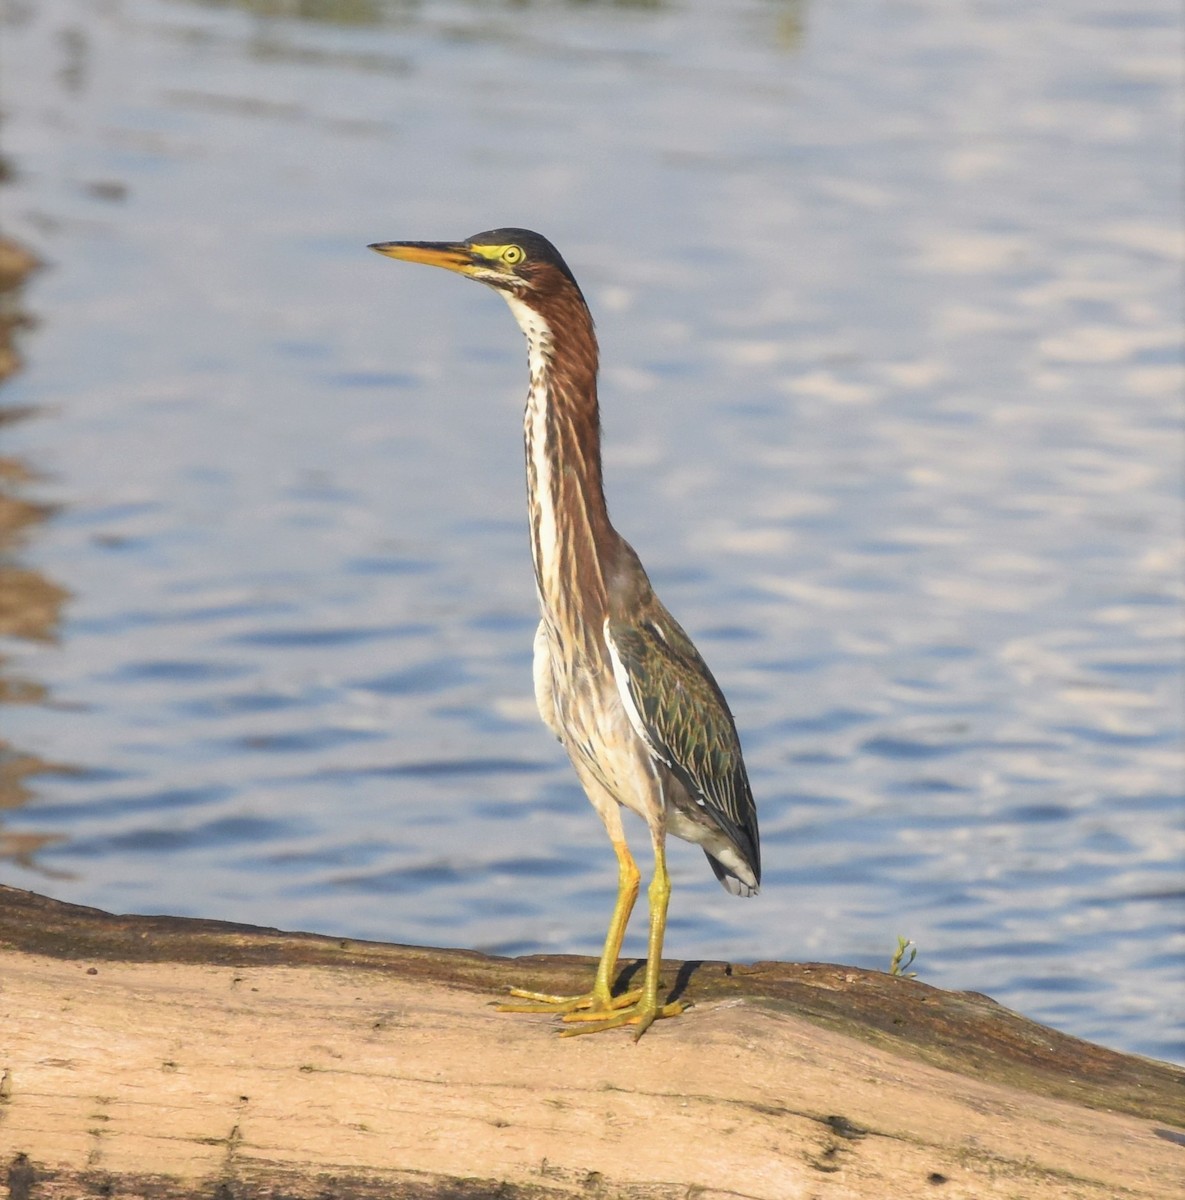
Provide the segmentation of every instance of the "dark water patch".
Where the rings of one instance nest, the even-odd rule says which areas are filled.
[[[517,856],[489,862],[484,869],[485,873],[502,873],[506,875],[525,879],[556,878],[569,878],[586,869],[587,865],[584,861],[559,855],[552,857]]]
[[[1009,986],[1013,988],[1065,995],[1097,993],[1105,989],[1105,982],[1079,975],[1061,974],[1039,974],[1028,976],[1023,975],[1010,977]],[[1043,952],[1048,953],[1050,947],[1045,947]]]
[[[359,495],[349,488],[333,481],[325,471],[310,471],[295,484],[279,493],[284,500],[297,501],[297,505],[289,506],[277,516],[277,522],[303,529],[329,529],[338,518],[330,509],[335,504],[345,505],[359,502]]]
[[[864,753],[880,757],[898,760],[914,760],[944,757],[963,752],[969,748],[968,743],[948,741],[942,742],[923,741],[910,738],[881,735],[866,740],[860,744],[859,750]]]
[[[104,682],[133,683],[166,683],[179,685],[219,681],[242,676],[252,670],[247,664],[204,660],[163,660],[131,661],[112,672],[100,677]]]
[[[699,584],[716,586],[716,582],[706,568],[687,563],[682,565],[670,565],[658,567],[649,574],[656,589],[660,590],[666,586],[672,588]]]
[[[748,627],[732,624],[701,627],[697,635],[697,640],[704,642],[745,642],[762,640],[763,635],[758,631]]]
[[[978,962],[990,959],[1035,959],[1048,958],[1056,954],[1060,948],[1058,942],[1042,940],[1026,940],[1018,937],[1015,941],[963,943],[945,947],[942,952],[944,959],[950,962]],[[998,931],[998,924],[992,928]]]
[[[459,538],[479,540],[484,541],[494,536],[513,536],[517,541],[523,537],[523,525],[520,520],[489,517],[476,517],[466,514],[458,517],[450,526],[450,530]]]
[[[421,808],[401,816],[401,827],[405,830],[443,829],[450,826],[455,828],[457,824],[457,814],[451,807],[442,805],[432,809]],[[433,845],[451,841],[448,836],[435,836],[430,839]]]
[[[217,622],[251,617],[259,619],[273,617],[280,614],[295,611],[296,605],[284,602],[251,600],[227,604],[200,605],[157,614],[158,623],[189,625]]]
[[[916,676],[900,676],[892,679],[891,684],[898,689],[930,695],[947,691],[947,685],[942,679]]]
[[[1070,83],[1049,89],[1051,96],[1056,100],[1086,101],[1093,104],[1103,102],[1135,109],[1152,102],[1165,86],[1159,79],[1138,79],[1124,73],[1107,76],[1096,74],[1086,81]]]
[[[1115,598],[1116,602],[1130,607],[1165,608],[1178,609],[1181,601],[1174,591],[1167,588],[1163,591],[1139,591],[1121,595]],[[1175,421],[1172,425],[1172,432],[1179,436],[1179,421]]]
[[[1134,6],[1116,6],[1096,9],[1085,8],[1074,13],[1074,24],[1105,29],[1140,30],[1176,30],[1179,26],[1179,13],[1170,5],[1161,10],[1153,7],[1141,8]]]
[[[840,661],[843,656],[837,652],[827,652],[808,655],[770,659],[752,662],[751,666],[758,670],[771,673],[794,675],[812,673]]]
[[[849,798],[811,791],[772,792],[762,796],[764,810],[773,813],[790,813],[806,809],[816,810],[845,811],[850,807]],[[770,833],[774,830],[773,822],[768,822]],[[767,829],[763,825],[762,838],[766,837]]]
[[[525,727],[535,730],[541,727],[538,716],[533,713],[520,717],[503,715],[492,709],[483,700],[477,703],[455,704],[434,704],[428,710],[431,716],[446,720],[462,722],[468,731],[495,735],[521,731]]]
[[[920,656],[948,661],[955,661],[975,658],[981,652],[979,648],[957,644],[937,644],[933,645],[920,647],[917,652]]]
[[[1115,906],[1136,903],[1151,903],[1159,905],[1169,904],[1178,906],[1185,905],[1185,890],[1178,886],[1156,889],[1127,892],[1111,895],[1101,895],[1090,898],[1093,905]],[[1180,863],[1156,864],[1156,869],[1180,876]],[[1145,870],[1154,869],[1146,865]]]
[[[244,843],[255,843],[272,841],[284,837],[291,837],[295,831],[293,817],[281,819],[242,816],[222,818],[194,830],[191,835],[195,844],[201,846],[229,846]]]
[[[97,785],[113,783],[121,783],[141,776],[136,772],[115,767],[90,764],[80,766],[51,764],[37,774],[52,774],[55,780],[55,791],[68,791],[74,789],[90,789]],[[0,762],[9,757],[10,753],[1,753]]]
[[[852,519],[849,515],[833,511],[832,512],[806,513],[785,518],[780,524],[803,535],[812,535],[821,540],[829,540],[838,530],[846,529]]]
[[[581,872],[580,876],[575,876],[573,884],[567,894],[570,901],[577,906],[576,911],[602,913],[608,916],[612,909],[616,895],[616,887],[610,882],[611,874],[603,870],[596,869]],[[604,861],[611,864],[613,860],[612,852],[606,844],[607,857]]]
[[[915,552],[921,547],[916,543],[904,540],[892,540],[871,539],[857,542],[852,549],[859,553],[881,557],[898,556]]]
[[[428,760],[395,764],[334,768],[316,772],[312,778],[327,780],[358,778],[446,778],[470,776],[534,774],[549,770],[549,766],[535,760],[482,758]]]
[[[1049,851],[1039,844],[1029,846],[1024,855],[1024,861],[1013,864],[992,883],[1005,889],[1014,888],[1018,894],[1035,888],[1043,890],[1065,886],[1080,889],[1093,885],[1101,890],[1113,872],[1112,864],[1077,860],[1060,849]],[[1031,913],[1024,913],[1024,917],[1031,918]]]
[[[738,400],[726,400],[721,402],[721,408],[728,413],[743,418],[760,420],[782,412],[784,404],[784,397],[778,396],[773,398],[765,400],[750,397]]]
[[[142,795],[127,795],[88,797],[84,804],[66,804],[38,803],[34,810],[39,820],[77,820],[83,807],[88,820],[119,816],[137,812],[170,812],[222,802],[233,794],[233,789],[223,786],[212,785],[203,787],[169,789]]]
[[[1042,1011],[1043,1022],[1057,1029],[1063,1029],[1068,1025],[1080,1028],[1089,1029],[1093,1019],[1097,1017],[1097,1003],[1094,999],[1072,1000],[1067,997],[1072,994],[1063,991],[1037,988],[1030,993],[1029,1005],[1039,1005]],[[1009,979],[1009,987],[1019,981]]]
[[[369,555],[349,559],[345,565],[346,571],[352,574],[367,576],[396,576],[425,574],[437,569],[438,564],[432,560],[396,555]],[[401,636],[415,636],[431,633],[433,626],[426,624],[406,624],[396,627],[403,632]]]
[[[952,795],[973,793],[973,788],[944,779],[935,777],[924,777],[905,780],[892,780],[883,785],[886,794],[947,794]]]
[[[1116,829],[1110,828],[1094,828],[1084,833],[1079,844],[1084,848],[1097,853],[1103,853],[1115,856],[1126,855],[1134,856],[1137,848],[1135,843]]]
[[[1108,794],[1102,798],[1103,806],[1113,812],[1125,815],[1144,814],[1185,814],[1185,792],[1153,791],[1134,795]]]
[[[835,586],[848,593],[867,595],[885,595],[902,591],[905,586],[903,581],[892,575],[879,575],[866,572],[852,572],[837,576],[833,582]]]
[[[415,636],[418,627],[410,629],[399,625],[365,627],[311,628],[271,627],[242,634],[232,635],[222,640],[222,644],[290,649],[318,649],[327,647],[346,646],[391,638]]]
[[[727,940],[733,932],[733,926],[727,922],[713,919],[703,914],[693,916],[677,906],[673,906],[667,920],[667,932],[685,944],[697,938]],[[631,931],[636,940],[640,941],[643,935],[643,929]]]
[[[450,885],[455,886],[472,883],[475,872],[470,865],[441,860],[372,872],[353,872],[324,880],[323,885],[335,890],[359,893],[393,895],[402,895],[422,892],[427,889]]]
[[[1026,824],[1035,824],[1069,820],[1074,819],[1080,814],[1068,806],[1050,803],[1025,805],[999,810],[998,821],[1014,821]]]
[[[468,682],[472,676],[458,658],[437,658],[403,670],[352,682],[351,686],[367,691],[390,696],[435,694]]]
[[[297,696],[264,691],[253,691],[190,699],[177,704],[173,708],[180,714],[197,718],[215,719],[247,715],[270,713],[297,707],[303,708],[320,702],[317,697],[307,694]]]
[[[405,373],[370,371],[335,372],[322,378],[327,385],[355,389],[378,388],[387,389],[403,389],[418,386],[422,380],[413,375]]]
[[[645,360],[642,365],[648,371],[664,379],[673,380],[694,376],[701,370],[700,363],[682,358],[677,359],[657,359]]]
[[[1185,347],[1178,343],[1169,342],[1161,345],[1137,350],[1131,355],[1131,362],[1142,365],[1182,365],[1185,361]]]
[[[1001,825],[997,814],[991,811],[977,813],[959,809],[955,806],[928,809],[920,808],[909,812],[907,817],[890,809],[880,817],[868,818],[860,823],[867,836],[874,836],[882,840],[895,838],[906,823],[909,829],[916,832],[940,833],[961,830],[997,829]],[[931,852],[941,855],[941,843],[931,844]]]
[[[523,956],[544,953],[553,948],[537,940],[518,939],[484,943],[480,943],[474,948],[488,956],[517,958]],[[521,906],[517,909],[495,910],[497,915],[516,916],[525,911]]]
[[[1180,952],[1158,949],[1157,951],[1137,959],[1133,964],[1134,969],[1153,971],[1161,971],[1174,974],[1179,977],[1185,977],[1185,954]],[[1158,936],[1180,931],[1180,921],[1175,929],[1162,929],[1157,931]]]
[[[304,870],[318,868],[339,868],[345,866],[357,867],[391,852],[392,846],[388,843],[376,840],[364,843],[352,843],[348,845],[327,845],[298,850],[292,849],[278,850],[252,857],[238,857],[237,862],[241,868],[270,870],[281,869]],[[319,882],[308,886],[307,891],[315,894],[321,886]]]
[[[779,878],[779,873],[767,871],[763,862],[763,881],[792,882],[797,885],[842,886],[875,882],[900,872],[915,873],[923,877],[927,857],[921,853],[900,854],[878,853],[874,855],[866,854],[852,854],[841,860],[812,863],[808,862],[796,864]]]
[[[568,765],[554,761],[536,762],[535,768],[538,772],[550,774],[552,778],[537,785],[528,803],[531,810],[543,813],[561,814],[590,812],[589,800],[583,790],[575,780]]]
[[[1083,663],[1086,670],[1102,674],[1132,676],[1139,678],[1154,677],[1175,677],[1182,672],[1182,662],[1178,656],[1168,656],[1163,659],[1154,661],[1142,660],[1100,660]]]
[[[273,343],[273,347],[278,354],[306,361],[322,360],[331,357],[334,352],[331,346],[327,342],[310,340],[281,339]]]
[[[791,735],[841,732],[846,729],[874,720],[879,715],[869,710],[860,710],[840,707],[824,711],[776,722],[769,727],[777,734]]]
[[[980,898],[964,890],[942,890],[951,888],[950,880],[933,881],[927,880],[910,890],[909,899],[899,907],[905,911],[944,911],[980,906]],[[973,925],[973,919],[969,919],[969,925]]]
[[[1077,724],[1066,726],[1054,726],[1055,731],[1065,733],[1088,743],[1113,747],[1145,747],[1176,744],[1181,738],[1180,730],[1167,729],[1144,733],[1124,732]]]
[[[203,623],[211,623],[245,617],[266,618],[294,609],[290,604],[251,601],[242,603],[178,608],[169,607],[151,610],[139,609],[126,610],[97,616],[81,617],[71,622],[71,630],[75,635],[84,634],[101,636],[122,634],[153,627],[170,626],[187,627]]]
[[[273,754],[305,753],[330,749],[346,745],[383,739],[387,736],[385,731],[327,726],[284,733],[246,735],[225,743],[233,751]]]
[[[959,917],[937,921],[933,924],[935,929],[956,933],[986,933],[994,931],[996,926],[993,919],[981,915],[981,917]],[[956,900],[945,899],[942,905],[953,907],[979,904],[978,898],[961,893]]]
[[[289,822],[257,817],[227,817],[194,827],[170,829],[146,828],[100,837],[70,841],[62,848],[70,856],[97,858],[116,852],[128,852],[134,854],[159,854],[184,853],[193,849],[210,847],[229,848],[241,843],[257,843],[291,835],[292,828]]]
[[[490,343],[488,344],[465,344],[459,351],[463,361],[487,365],[506,363],[518,364],[519,358],[502,343]]]
[[[91,535],[91,540],[94,546],[103,551],[124,554],[141,554],[148,551],[153,546],[154,536],[137,536],[115,532],[98,532]]]
[[[92,525],[100,525],[142,517],[148,514],[162,513],[166,507],[161,501],[141,501],[139,502],[125,502],[63,510],[59,518],[60,524],[85,528]]]
[[[1003,755],[1014,753],[1039,753],[1063,749],[1066,743],[1050,738],[1038,740],[1002,739],[967,744],[968,748],[981,748]],[[1030,781],[1042,784],[1048,783],[1045,779],[1040,778]],[[1025,777],[1018,775],[1014,778],[1021,779]]]
[[[472,807],[473,814],[481,819],[496,821],[504,820],[517,821],[522,820],[526,814],[535,810],[536,806],[534,800],[524,800],[517,801],[495,801],[477,802]]]
[[[482,632],[503,633],[522,633],[529,638],[538,624],[538,617],[517,612],[497,612],[479,613],[465,623],[467,628]]]

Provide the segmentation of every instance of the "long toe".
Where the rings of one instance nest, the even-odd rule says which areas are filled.
[[[679,1016],[690,1006],[687,1002],[677,1001],[662,1005],[651,1005],[640,1001],[609,1014],[595,1012],[573,1011],[567,1013],[562,1017],[566,1027],[561,1032],[561,1036],[568,1037],[599,1032],[625,1026],[636,1026],[634,1036],[637,1041],[655,1020]]]
[[[511,988],[509,994],[513,999],[496,1004],[497,1011],[523,1013],[545,1013],[580,1019],[600,1020],[622,1007],[634,1004],[642,995],[641,988],[615,996],[604,996],[595,991],[576,996],[561,996]]]
[[[499,1011],[543,1011],[548,1010],[567,1011],[589,1000],[591,993],[580,996],[565,996],[536,992],[518,988],[509,988],[509,995],[515,1001],[523,1001],[528,1003],[520,1005],[511,1001],[502,1001],[497,1006]]]

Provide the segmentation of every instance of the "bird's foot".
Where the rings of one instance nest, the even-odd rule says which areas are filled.
[[[560,996],[512,988],[509,993],[513,999],[496,1005],[499,1012],[545,1013],[578,1019],[604,1019],[610,1017],[619,1009],[635,1004],[642,995],[642,989],[637,989],[613,996],[594,991],[579,996]]]
[[[573,1027],[561,1030],[561,1036],[568,1037],[598,1032],[628,1025],[634,1026],[634,1041],[638,1040],[654,1021],[680,1015],[691,1005],[680,1000],[663,1005],[654,1000],[639,998],[636,1003],[620,1006],[612,1013],[593,1011],[569,1011],[563,1017],[564,1024],[573,1023]]]
[[[499,1012],[542,1013],[559,1016],[568,1027],[561,1030],[561,1036],[568,1037],[597,1032],[625,1026],[634,1026],[634,1040],[638,1040],[654,1021],[679,1015],[691,1006],[688,1002],[676,1001],[661,1006],[656,999],[647,1000],[641,988],[610,996],[594,991],[578,996],[561,996],[510,988],[511,1000],[496,1005]]]

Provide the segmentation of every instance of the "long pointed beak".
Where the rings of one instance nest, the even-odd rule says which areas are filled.
[[[392,258],[435,266],[462,273],[472,265],[473,259],[467,248],[459,243],[407,242],[372,243],[368,248]]]

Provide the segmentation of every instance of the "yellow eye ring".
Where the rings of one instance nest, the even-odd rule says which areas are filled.
[[[523,250],[518,245],[511,245],[504,249],[501,256],[504,263],[510,266],[518,265],[525,257]]]

